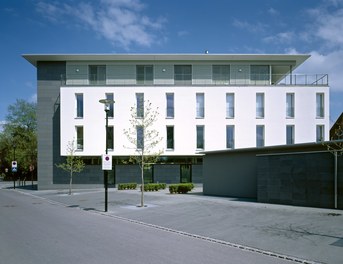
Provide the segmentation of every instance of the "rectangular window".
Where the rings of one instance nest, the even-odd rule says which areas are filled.
[[[204,149],[204,126],[196,126],[196,140],[197,138],[196,147],[198,149]]]
[[[264,118],[265,107],[264,104],[264,93],[257,93],[256,96],[256,118]]]
[[[229,84],[230,80],[230,65],[213,65],[212,68],[212,79],[214,84]]]
[[[107,132],[107,149],[113,150],[114,148],[114,130],[113,126],[109,126]]]
[[[153,65],[137,65],[136,68],[136,78],[137,84],[141,84],[141,85],[145,84],[149,84],[149,85],[153,84]]]
[[[324,133],[324,125],[317,125],[316,128],[316,141],[319,142],[324,141],[325,138],[323,137],[325,136]]]
[[[167,93],[166,96],[166,103],[167,107],[166,112],[166,117],[169,118],[174,118],[174,94],[172,93]]]
[[[75,94],[76,104],[76,117],[79,118],[83,118],[84,112],[83,98],[83,94]]]
[[[136,145],[137,149],[143,149],[144,145],[144,130],[142,126],[136,126],[137,140]]]
[[[270,79],[270,70],[269,65],[251,65],[250,68],[250,80],[255,81],[269,81]]]
[[[235,138],[234,137],[234,126],[232,125],[227,125],[226,128],[226,147],[230,149],[234,149]]]
[[[144,93],[136,93],[136,112],[137,116],[135,117],[139,118],[143,118],[144,116]]]
[[[319,118],[324,118],[324,94],[322,93],[317,93],[316,96],[316,117]]]
[[[294,99],[295,97],[294,93],[287,93],[286,96],[286,117],[289,118],[294,118]]]
[[[192,66],[190,65],[174,65],[174,81],[176,85],[191,85],[192,83]]]
[[[257,125],[256,128],[256,147],[263,147],[265,144],[265,130],[264,125]]]
[[[287,125],[286,128],[286,144],[289,145],[294,144],[294,142],[295,130],[294,125]]]
[[[83,127],[81,126],[77,126],[76,129],[76,149],[79,150],[83,150],[84,148],[84,142]]]
[[[197,93],[196,96],[196,118],[204,118],[204,93]]]
[[[94,85],[105,85],[106,83],[106,65],[89,65],[89,84]]]
[[[112,104],[114,103],[110,104],[110,108],[108,112],[108,117],[109,117],[113,118],[114,116],[114,104]],[[113,93],[106,93],[106,99],[114,101],[112,100],[114,100],[114,96]]]
[[[173,150],[174,148],[174,127],[172,126],[167,126],[167,149],[169,150]]]
[[[234,94],[232,93],[227,93],[226,96],[226,118],[234,118],[234,105],[235,101]]]

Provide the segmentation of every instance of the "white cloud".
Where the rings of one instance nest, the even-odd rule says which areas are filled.
[[[278,44],[276,43],[288,44],[292,43],[294,39],[295,35],[294,32],[290,32],[290,31],[288,32],[281,32],[273,36],[269,36],[264,38],[263,39],[264,42]]]
[[[47,19],[54,23],[65,23],[69,26],[75,23],[75,26],[83,27],[94,32],[99,36],[111,42],[115,46],[119,46],[129,50],[131,46],[136,45],[149,47],[154,43],[159,41],[158,35],[166,21],[163,17],[155,19],[149,17],[143,13],[145,6],[138,0],[101,0],[100,4],[93,5],[88,2],[79,2],[75,7],[68,4],[60,4],[56,2],[49,3],[47,2],[39,2],[36,6],[37,11]]]
[[[234,18],[233,24],[236,28],[243,29],[253,33],[264,32],[268,27],[269,26],[260,22],[252,23],[250,23],[246,21],[235,19]]]

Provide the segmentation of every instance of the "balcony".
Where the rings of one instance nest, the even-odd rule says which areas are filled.
[[[89,75],[77,74],[61,75],[61,85],[64,86],[286,86],[328,86],[329,84],[327,74],[299,74],[283,75],[279,74],[257,75],[238,75],[236,76],[232,75],[222,80],[213,80],[211,75],[199,75],[193,74],[192,79],[180,81],[173,78],[156,78],[153,80],[137,80],[131,73],[130,75],[102,76],[102,78],[90,78]]]

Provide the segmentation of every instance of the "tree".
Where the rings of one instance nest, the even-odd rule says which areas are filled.
[[[323,142],[323,144],[327,149],[330,153],[334,155],[334,208],[337,208],[337,203],[338,197],[337,199],[338,193],[338,179],[337,181],[338,175],[338,156],[342,156],[343,154],[343,142],[342,138],[343,134],[343,129],[340,124],[334,131],[334,135],[330,142]]]
[[[6,121],[0,134],[0,151],[2,163],[2,169],[10,167],[12,160],[17,160],[18,164],[18,175],[28,173],[31,165],[36,167],[37,159],[37,138],[36,131],[37,127],[36,114],[36,103],[26,101],[21,99],[17,99],[16,102],[8,107],[8,112],[6,116]]]
[[[73,141],[69,141],[67,147],[67,151],[68,155],[67,155],[65,163],[56,164],[57,167],[60,168],[65,171],[69,172],[70,177],[69,188],[69,195],[71,195],[72,189],[72,184],[73,174],[81,172],[84,169],[85,165],[81,157],[75,156],[75,149],[76,151],[74,139]]]
[[[158,114],[158,108],[154,109],[153,110],[152,105],[149,101],[145,101],[138,106],[136,105],[130,108],[130,120],[131,127],[128,129],[124,129],[124,133],[129,141],[134,147],[136,155],[131,156],[129,161],[136,164],[140,165],[141,175],[141,202],[140,206],[144,208],[144,170],[156,163],[163,150],[156,150],[158,146],[162,139],[163,138],[159,136],[159,132],[155,129],[154,130],[154,125],[157,120]]]

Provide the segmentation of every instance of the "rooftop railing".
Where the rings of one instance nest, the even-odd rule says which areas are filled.
[[[156,86],[160,85],[181,86],[190,86],[194,85],[197,86],[242,86],[274,86],[272,85],[280,86],[284,85],[293,86],[329,86],[328,74],[300,74],[282,75],[274,74],[270,75],[263,74],[245,75],[227,76],[221,79],[213,80],[211,75],[193,75],[191,79],[175,80],[172,78],[160,78],[156,77],[152,80],[138,80],[132,75],[100,76],[92,76],[80,74],[71,74],[69,75],[61,75],[61,81],[62,85],[67,86],[95,86],[93,85],[102,86]]]

